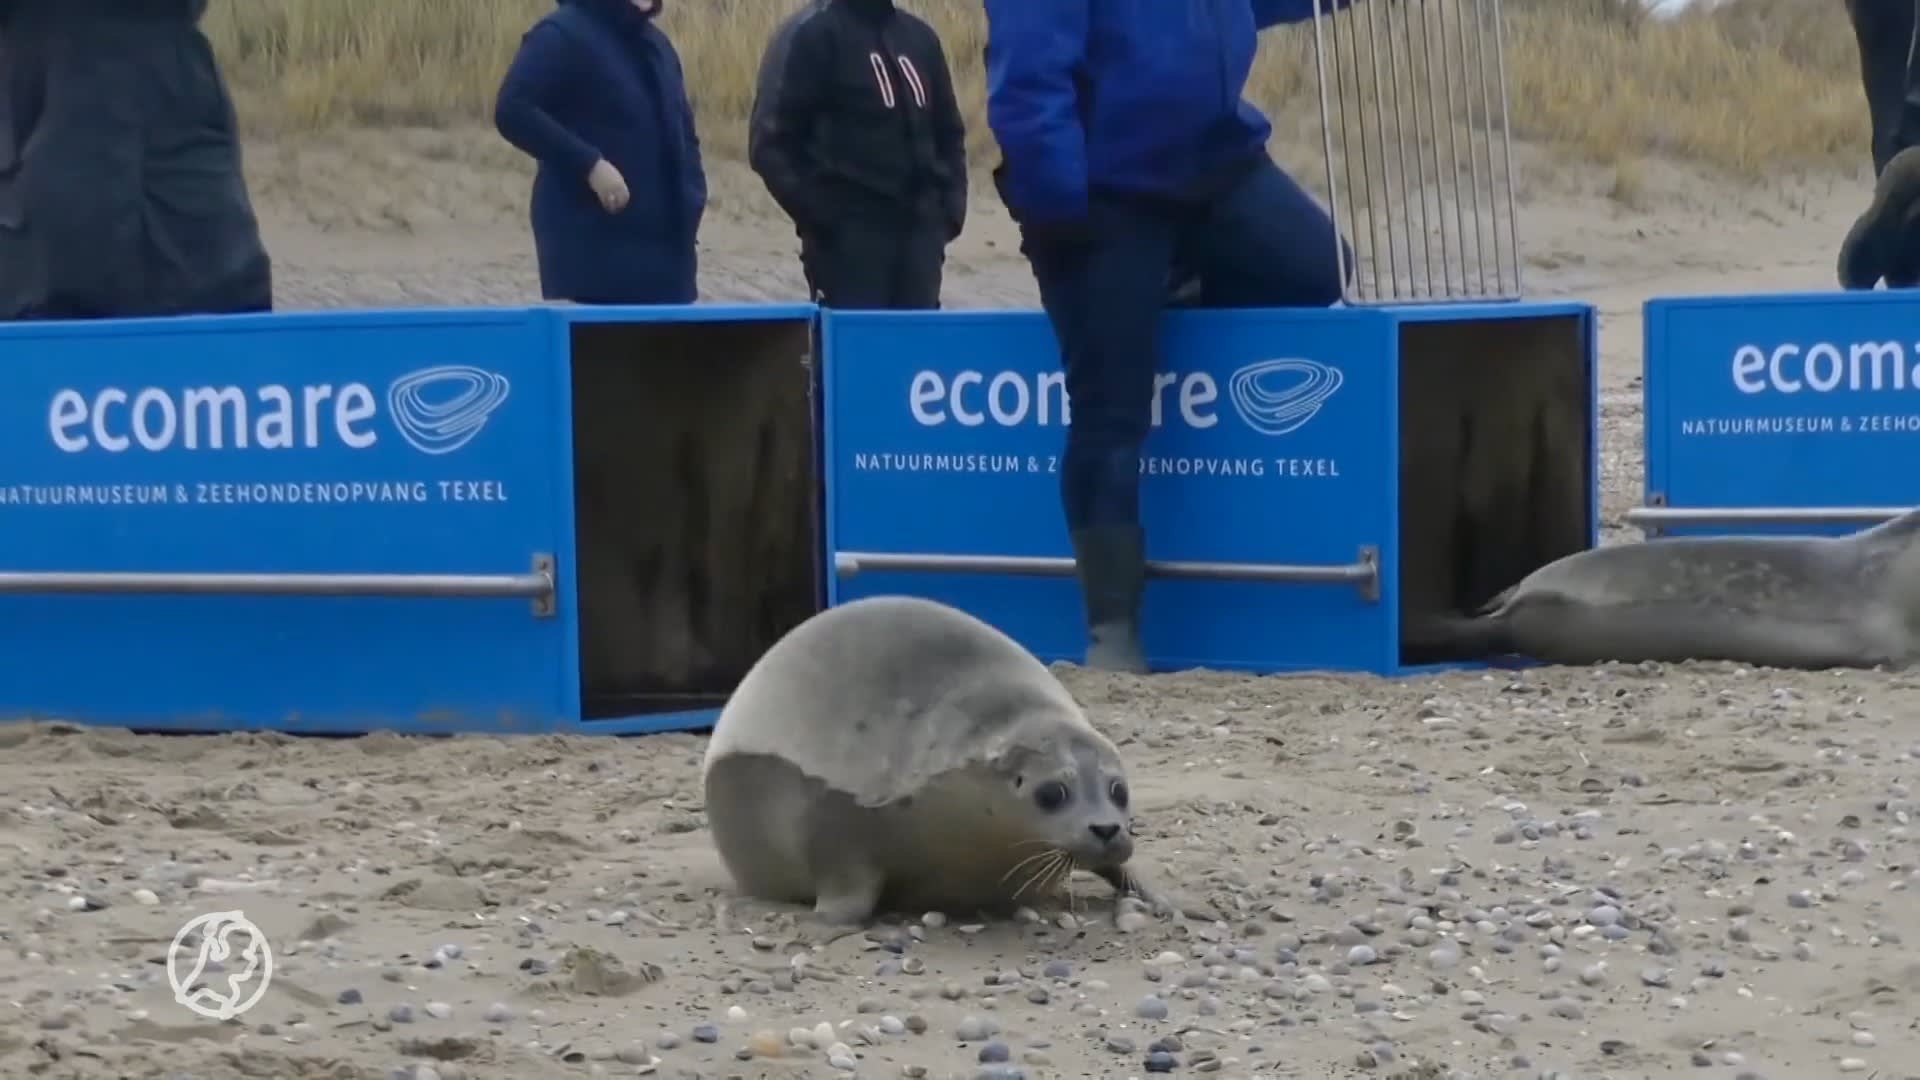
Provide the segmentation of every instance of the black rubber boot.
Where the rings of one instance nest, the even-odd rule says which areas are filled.
[[[1139,632],[1139,615],[1145,580],[1144,532],[1137,526],[1106,526],[1076,531],[1072,537],[1079,576],[1083,589],[1089,637],[1086,665],[1090,669],[1146,674],[1147,668]]]
[[[1910,240],[1916,213],[1920,213],[1920,145],[1912,145],[1893,156],[1878,178],[1869,207],[1853,224],[1842,243],[1837,264],[1837,274],[1841,287],[1852,290],[1871,290],[1891,274],[1899,278],[1905,259],[1901,247]]]

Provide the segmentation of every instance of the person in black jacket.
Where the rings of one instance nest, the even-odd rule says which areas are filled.
[[[559,0],[558,8],[527,32],[498,92],[494,123],[504,139],[539,162],[531,197],[531,217],[543,298],[589,304],[684,304],[697,298],[697,235],[708,194],[698,137],[677,51],[656,23],[662,0]]]
[[[750,123],[748,160],[793,222],[802,245],[802,264],[815,301],[835,308],[930,309],[939,307],[945,248],[964,226],[968,193],[964,128],[942,44],[929,24],[883,0],[815,0],[780,26],[764,51]]]
[[[199,26],[207,0],[0,0],[0,320],[101,318],[256,312],[272,308],[271,267],[247,188],[235,110],[213,50]]]
[[[1856,36],[1872,135],[1871,156],[1877,183],[1869,206],[1855,222],[1841,245],[1837,270],[1840,284],[1847,289],[1872,289],[1884,280],[1889,287],[1904,288],[1920,284],[1920,0],[1848,0],[1847,8]]]

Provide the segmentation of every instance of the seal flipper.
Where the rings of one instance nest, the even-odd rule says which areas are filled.
[[[1099,869],[1094,872],[1116,890],[1116,902],[1129,896],[1135,897],[1147,904],[1158,918],[1168,918],[1177,913],[1186,917],[1210,922],[1219,920],[1221,915],[1205,905],[1177,896],[1171,896],[1142,880],[1137,867],[1112,866]]]
[[[836,861],[840,864],[821,868],[816,872],[817,890],[814,912],[816,918],[828,924],[839,926],[861,926],[871,919],[877,909],[884,885],[884,876],[879,870],[868,865]]]
[[[1433,613],[1410,617],[1403,624],[1401,632],[1402,650],[1411,662],[1428,663],[1477,660],[1509,654],[1515,651],[1503,612],[1495,612],[1464,617],[1454,613]]]

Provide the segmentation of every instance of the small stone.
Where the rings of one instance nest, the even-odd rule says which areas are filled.
[[[158,896],[153,890],[143,887],[132,890],[132,898],[137,905],[144,906],[155,906],[158,902]]]
[[[1162,1051],[1148,1054],[1145,1061],[1145,1070],[1150,1073],[1170,1073],[1177,1067],[1178,1063],[1176,1058],[1171,1054]]]
[[[1138,1018],[1150,1020],[1159,1020],[1166,1019],[1170,1013],[1167,1003],[1159,997],[1153,995],[1149,995],[1141,1000],[1136,1007],[1135,1013]]]
[[[694,1027],[691,1033],[692,1038],[697,1042],[707,1044],[717,1043],[720,1036],[718,1028],[711,1024],[702,1024]]]
[[[430,1002],[423,1008],[430,1017],[441,1020],[449,1019],[453,1011],[450,1004],[443,1002]]]
[[[363,1002],[362,992],[356,989],[348,988],[339,992],[336,998],[337,1003],[343,1005],[355,1005]]]
[[[490,1024],[504,1024],[510,1022],[514,1015],[512,1009],[504,1003],[496,1002],[487,1006],[483,1014],[483,1019]]]
[[[990,1034],[987,1024],[977,1017],[967,1016],[960,1021],[956,1028],[956,1036],[959,1041],[964,1042],[982,1041],[988,1038]]]
[[[1010,1062],[1011,1058],[1011,1050],[1004,1042],[992,1041],[983,1045],[977,1054],[979,1062],[990,1064]]]
[[[747,1048],[755,1058],[772,1058],[779,1057],[784,1053],[785,1045],[778,1035],[771,1031],[755,1031],[749,1038]]]
[[[406,1024],[414,1022],[415,1014],[412,1006],[403,1002],[391,1006],[386,1016],[393,1024]]]

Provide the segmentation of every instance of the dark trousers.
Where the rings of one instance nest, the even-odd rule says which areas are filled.
[[[1920,0],[1849,0],[1848,7],[1859,47],[1862,79],[1871,119],[1873,164],[1877,176],[1900,150],[1920,144],[1920,48],[1916,48],[1916,28],[1920,26]]]
[[[939,309],[948,229],[944,224],[925,216],[898,220],[843,218],[826,235],[811,237],[803,242],[802,265],[813,301],[826,307],[851,310],[910,309]]]
[[[1139,524],[1139,454],[1149,431],[1161,317],[1174,288],[1198,284],[1196,306],[1217,308],[1326,307],[1343,294],[1332,223],[1324,208],[1264,156],[1219,197],[1201,206],[1182,208],[1096,194],[1092,202],[1090,246],[1064,253],[1023,242],[1061,351],[1071,417],[1061,467],[1062,501],[1069,530]]]

